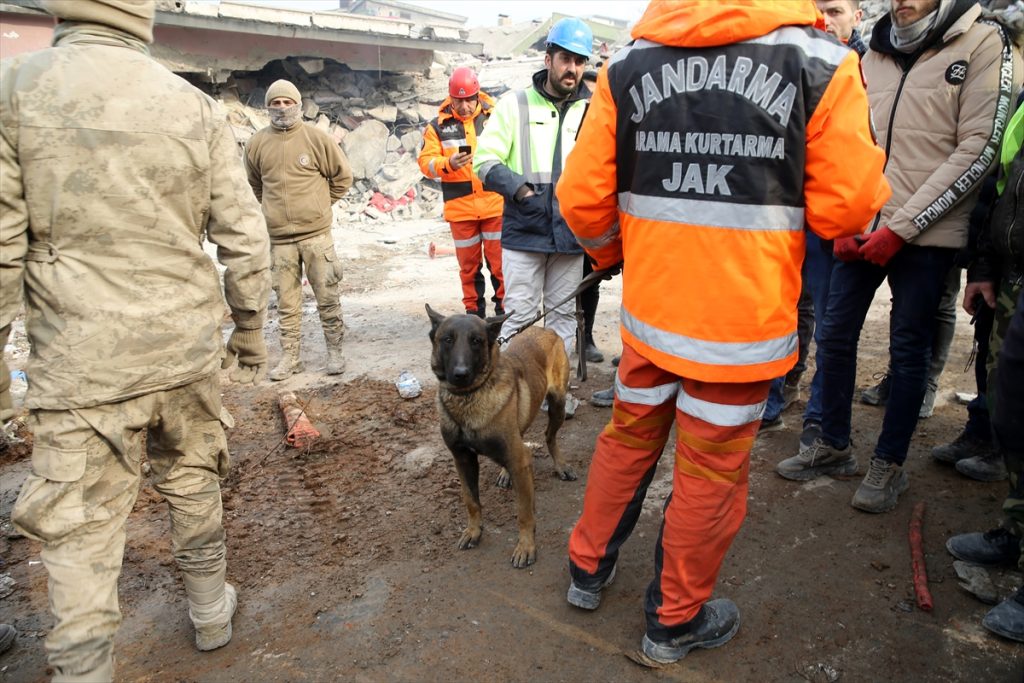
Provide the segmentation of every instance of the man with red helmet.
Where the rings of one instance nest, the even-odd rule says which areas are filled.
[[[438,117],[432,120],[425,130],[418,162],[425,176],[441,180],[444,203],[444,217],[450,224],[460,269],[464,305],[467,313],[485,317],[485,279],[482,268],[481,250],[491,276],[495,314],[503,314],[504,288],[501,263],[501,238],[503,199],[499,194],[484,190],[481,182],[472,169],[472,158],[477,139],[492,111],[494,100],[480,89],[477,75],[471,68],[463,66],[454,69],[449,82],[449,96],[439,107]]]

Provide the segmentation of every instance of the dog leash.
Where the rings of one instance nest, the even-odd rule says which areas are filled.
[[[621,272],[622,262],[605,269],[594,271],[581,280],[580,284],[570,294],[554,305],[542,311],[539,310],[533,319],[507,335],[497,338],[498,346],[503,346],[515,336],[527,329],[567,302],[577,297],[584,291],[600,280],[611,277]],[[581,378],[586,379],[585,358],[585,349],[581,349],[581,353],[578,354],[582,360]],[[582,309],[577,305],[577,327],[582,326]]]

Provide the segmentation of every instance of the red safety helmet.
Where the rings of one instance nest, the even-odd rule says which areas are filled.
[[[455,69],[452,74],[449,81],[449,93],[451,97],[462,99],[472,97],[478,94],[480,87],[476,73],[470,67],[462,66]]]

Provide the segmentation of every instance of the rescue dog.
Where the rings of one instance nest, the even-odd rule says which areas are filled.
[[[556,437],[565,417],[565,399],[568,386],[569,366],[562,339],[555,332],[542,328],[529,328],[513,338],[504,352],[500,351],[497,339],[506,316],[488,318],[486,322],[474,315],[444,316],[425,306],[432,325],[429,335],[432,343],[431,369],[439,380],[438,400],[442,438],[454,457],[468,516],[468,525],[457,542],[460,550],[477,546],[482,535],[478,456],[484,455],[503,467],[497,483],[505,489],[511,484],[517,495],[518,542],[510,559],[515,568],[527,567],[536,561],[533,456],[523,442],[522,435],[535,418],[546,396],[548,405],[547,446],[560,479],[567,481],[577,479],[576,474],[561,456]]]

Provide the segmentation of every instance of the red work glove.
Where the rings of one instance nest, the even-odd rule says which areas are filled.
[[[891,259],[904,245],[905,241],[886,226],[868,234],[859,251],[863,259],[878,266],[885,266]]]
[[[856,261],[861,259],[860,248],[861,243],[857,241],[857,237],[845,237],[834,240],[833,251],[834,257],[841,261],[848,262]]]

